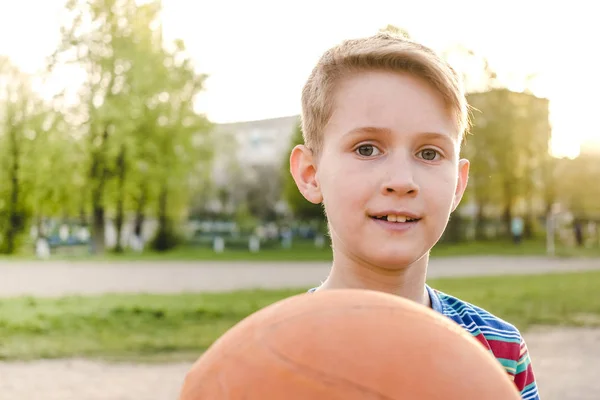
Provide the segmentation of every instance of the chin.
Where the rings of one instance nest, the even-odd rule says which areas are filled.
[[[404,251],[401,249],[395,249],[391,251],[382,251],[378,254],[374,256],[365,257],[373,264],[383,269],[390,270],[403,270],[424,257],[428,253],[424,251],[422,252],[408,251]]]

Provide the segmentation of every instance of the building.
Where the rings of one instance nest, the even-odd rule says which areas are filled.
[[[225,184],[231,169],[248,170],[258,167],[269,167],[280,168],[288,154],[292,135],[299,121],[299,115],[268,119],[220,124],[216,125],[214,133],[215,135],[216,147],[213,176],[217,185]]]

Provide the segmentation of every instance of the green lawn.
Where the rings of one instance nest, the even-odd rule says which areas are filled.
[[[262,290],[214,294],[160,295],[111,295],[95,297],[74,297],[54,299],[17,298],[0,301],[0,359],[27,359],[69,357],[81,357],[155,361],[180,359],[193,360],[220,335],[241,319],[255,311],[282,298],[303,292],[306,288],[294,290],[266,291]],[[596,294],[600,286],[600,271],[582,273],[431,280],[429,285],[476,304],[506,319],[524,331],[534,325],[583,325],[600,326],[600,297]]]
[[[201,261],[331,261],[331,250],[329,246],[317,248],[310,242],[296,241],[291,249],[284,249],[278,246],[272,248],[264,249],[257,253],[252,253],[245,249],[230,249],[220,254],[214,253],[211,248],[204,247],[182,246],[171,251],[163,253],[147,252],[140,254],[129,252],[122,254],[109,253],[99,256],[90,256],[85,247],[65,249],[54,255],[51,259],[66,260],[98,260],[102,261],[121,260],[125,261],[142,260],[173,261],[177,260],[190,261],[194,260]],[[539,240],[525,242],[518,246],[506,241],[471,242],[456,244],[440,244],[432,249],[432,256],[437,257],[469,256],[478,255],[546,255],[545,243]],[[559,247],[556,253],[557,257],[600,257],[600,247],[587,249]],[[3,258],[8,260],[33,259],[32,255],[25,252],[15,257]]]
[[[513,242],[500,240],[498,241],[476,242],[471,242],[456,244],[440,244],[432,249],[432,256],[444,257],[477,255],[482,256],[486,255],[537,256],[547,254],[546,244],[544,240],[527,241],[517,246]],[[600,257],[600,247],[590,248],[580,248],[561,246],[557,246],[554,256],[561,257]]]

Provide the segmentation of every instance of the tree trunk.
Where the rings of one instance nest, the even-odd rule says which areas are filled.
[[[461,216],[456,212],[451,215],[449,222],[448,222],[446,231],[444,233],[444,238],[446,243],[458,243],[462,241],[463,237],[462,232],[463,234],[463,220]]]
[[[103,207],[94,203],[93,208],[93,223],[91,239],[92,239],[92,253],[97,254],[102,254],[105,249],[105,218],[104,207]]]
[[[79,221],[80,225],[85,226],[88,224],[87,218],[84,206],[83,204],[80,205],[79,216]]]
[[[143,182],[141,194],[137,202],[137,206],[134,225],[134,234],[138,239],[143,240],[143,225],[145,221],[145,212],[147,200],[147,184]]]
[[[17,249],[17,237],[24,227],[24,217],[20,200],[21,183],[19,178],[20,160],[20,150],[17,141],[17,133],[12,129],[9,138],[10,138],[12,161],[9,178],[11,183],[10,196],[7,209],[7,225],[1,249],[1,252],[5,254],[13,254]]]
[[[90,173],[90,177],[93,185],[91,198],[93,218],[92,225],[91,239],[92,243],[92,253],[97,254],[102,254],[105,249],[105,219],[104,190],[108,172],[105,159],[108,134],[108,124],[104,129],[102,137],[102,145],[100,149],[92,153],[92,163]]]
[[[177,244],[177,239],[167,212],[167,205],[168,195],[166,183],[162,187],[159,195],[158,204],[158,225],[157,234],[153,242],[153,248],[158,251],[166,251],[174,248]]]
[[[159,224],[158,231],[164,230],[167,228],[167,224],[168,220],[167,215],[167,190],[164,184],[159,195],[158,210],[158,216]]]
[[[125,190],[126,168],[126,150],[125,145],[122,145],[117,159],[117,166],[118,192],[116,210],[115,226],[116,232],[116,243],[115,252],[123,252],[122,239],[122,234],[124,219],[124,206]]]
[[[485,229],[485,225],[484,204],[480,202],[477,206],[477,213],[475,219],[475,237],[476,241],[482,241],[487,239]]]
[[[14,254],[17,246],[17,237],[23,227],[23,216],[19,209],[19,181],[17,177],[11,178],[13,186],[11,192],[11,196],[9,205],[8,220],[9,222],[6,230],[4,252],[6,254]]]

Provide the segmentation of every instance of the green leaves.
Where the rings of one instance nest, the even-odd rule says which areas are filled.
[[[66,3],[64,24],[61,28],[62,40],[48,62],[49,73],[66,64],[74,64],[85,72],[85,80],[75,105],[67,107],[60,95],[47,105],[30,89],[30,79],[15,68],[5,58],[0,61],[0,182],[17,182],[0,186],[0,219],[11,220],[9,214],[3,217],[2,210],[24,210],[38,218],[76,216],[81,211],[95,214],[93,233],[97,249],[102,249],[104,217],[111,219],[133,212],[165,217],[173,220],[184,214],[191,191],[201,189],[190,184],[191,178],[201,166],[207,166],[212,157],[211,125],[206,118],[194,112],[194,99],[202,90],[206,76],[197,72],[181,39],[169,46],[163,41],[160,23],[160,1],[156,0],[138,6],[135,0],[71,0]],[[158,202],[160,193],[166,201]]]
[[[0,253],[13,253],[17,251],[22,240],[32,212],[31,194],[35,187],[35,172],[38,160],[31,157],[35,148],[35,143],[43,138],[45,113],[44,106],[32,91],[30,77],[20,71],[6,58],[1,58],[0,63]]]
[[[548,101],[526,93],[513,92],[506,89],[493,89],[483,92],[469,94],[468,99],[469,103],[478,110],[474,113],[472,134],[467,137],[463,151],[465,157],[470,159],[472,165],[468,191],[472,200],[488,211],[488,217],[504,216],[507,231],[510,217],[516,214],[527,215],[545,215],[547,198],[543,195],[545,187],[553,183],[544,180],[544,172],[551,158],[548,146],[551,131],[549,126]],[[531,204],[539,204],[535,208]]]

